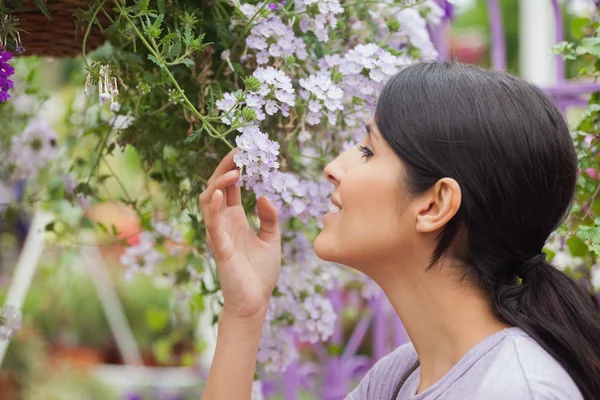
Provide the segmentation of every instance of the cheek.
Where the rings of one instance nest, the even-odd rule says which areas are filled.
[[[339,192],[343,203],[344,209],[340,215],[331,219],[322,234],[315,242],[315,249],[320,257],[359,269],[364,270],[363,264],[371,263],[380,257],[387,257],[396,252],[403,246],[401,238],[407,236],[406,225],[402,223],[402,216],[399,212],[399,190],[394,176],[392,177],[379,174],[364,174],[357,173],[346,176],[340,185]]]

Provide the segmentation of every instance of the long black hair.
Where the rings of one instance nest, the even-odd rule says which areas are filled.
[[[429,189],[441,178],[450,177],[458,181],[462,196],[460,208],[439,235],[431,265],[447,254],[462,260],[470,277],[484,289],[497,316],[506,323],[520,328],[536,341],[564,367],[580,389],[585,399],[592,400],[600,397],[600,319],[589,295],[577,283],[545,261],[533,268],[520,280],[520,268],[526,260],[540,254],[547,240],[565,218],[574,196],[578,171],[576,154],[568,126],[551,99],[535,85],[510,75],[454,62],[424,62],[407,67],[390,79],[380,93],[375,113],[375,123],[386,141],[402,160],[405,170],[402,184],[411,194],[418,195]]]

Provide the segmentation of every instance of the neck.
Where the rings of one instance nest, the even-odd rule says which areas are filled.
[[[485,295],[468,284],[466,279],[457,276],[457,272],[461,272],[460,268],[441,264],[436,265],[429,271],[425,273],[425,267],[419,269],[413,268],[386,268],[386,279],[376,279],[386,294],[395,310],[401,319],[418,355],[420,362],[420,381],[418,394],[440,379],[472,348],[489,336],[508,327],[495,316]]]

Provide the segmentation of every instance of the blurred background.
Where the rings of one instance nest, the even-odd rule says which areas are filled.
[[[21,329],[11,341],[0,371],[0,400],[127,399],[197,399],[214,340],[214,330],[209,329],[212,321],[201,321],[188,309],[179,307],[167,278],[141,277],[131,280],[125,279],[119,260],[125,247],[114,243],[94,247],[79,241],[70,246],[40,239],[30,247],[41,251],[24,304]],[[440,31],[434,32],[441,54],[461,61],[490,67],[499,62],[498,50],[492,47],[494,31],[490,18],[490,3],[496,4],[501,15],[502,29],[499,36],[505,43],[506,70],[526,77],[545,87],[559,86],[562,80],[578,78],[580,61],[566,61],[562,77],[557,57],[550,52],[556,43],[557,25],[550,0],[453,0],[450,20]],[[84,80],[80,60],[31,60],[32,69],[44,71],[33,79],[52,94],[42,107],[47,118],[66,131],[69,121],[61,120],[66,105],[75,102],[80,87],[72,84]],[[10,223],[0,222],[0,305],[9,290],[18,262],[26,263],[22,254],[28,231],[34,226],[44,226],[44,217],[25,214]],[[117,172],[120,182],[112,181],[106,185],[117,198],[123,184],[132,192],[150,191],[160,205],[161,195],[152,185],[146,186],[135,152],[114,153],[107,168]],[[89,219],[118,227],[121,238],[135,244],[141,229],[134,212],[121,203],[96,204],[87,211]],[[308,367],[299,366],[302,379],[286,375],[265,386],[265,393],[275,399],[316,399],[325,397],[310,392],[311,381],[318,380]],[[595,12],[594,1],[573,0],[560,2],[564,40],[576,42],[585,36],[590,14]],[[336,352],[340,355],[361,321],[362,309],[372,307],[373,303],[343,293],[343,319]],[[374,336],[394,325],[384,326],[380,319],[379,328],[365,329],[364,339],[355,349],[357,354],[369,357],[387,351],[377,347]],[[575,125],[586,105],[585,95],[581,101],[570,100],[567,117]],[[80,212],[63,203],[52,210],[67,218]],[[125,367],[128,358],[141,359],[145,367]],[[356,366],[357,377],[368,368],[368,362]],[[314,360],[311,349],[306,348],[307,358]],[[386,313],[385,306],[378,305],[378,312]],[[400,342],[402,333],[395,331]]]

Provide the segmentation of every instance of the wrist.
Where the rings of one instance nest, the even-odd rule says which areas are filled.
[[[248,315],[240,316],[236,311],[228,309],[227,306],[224,306],[218,318],[218,323],[219,327],[224,326],[234,326],[237,328],[253,328],[258,327],[262,328],[262,326],[266,317],[267,307],[261,309],[254,313]]]

